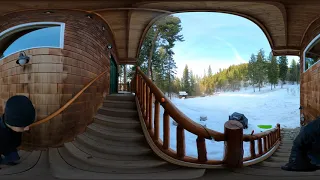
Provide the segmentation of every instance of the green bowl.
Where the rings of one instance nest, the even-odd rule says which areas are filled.
[[[259,128],[264,129],[271,129],[272,127],[272,125],[258,125]]]

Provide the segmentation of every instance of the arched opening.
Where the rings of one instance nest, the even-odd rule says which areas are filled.
[[[170,22],[167,29],[162,27],[161,20],[152,25],[146,35],[141,47],[138,64],[145,74],[149,73],[148,66],[151,58],[152,73],[151,77],[155,84],[166,94],[175,93],[172,102],[186,115],[194,121],[216,131],[223,132],[224,123],[228,120],[228,116],[236,112],[243,114],[248,118],[248,128],[244,129],[244,134],[259,133],[275,127],[278,122],[286,128],[295,128],[300,125],[299,96],[299,86],[297,80],[299,58],[290,56],[277,57],[272,55],[269,41],[264,31],[255,23],[245,18],[225,13],[192,12],[175,14]],[[223,143],[213,142],[206,141],[209,152],[208,156],[220,160],[223,156]],[[193,151],[196,137],[186,132],[185,138],[191,143],[186,146],[187,152],[190,156],[197,156],[196,151]],[[176,150],[176,132],[170,132],[170,147]],[[170,130],[175,131],[177,124],[174,120],[170,119]],[[252,76],[248,75],[249,64],[251,60],[254,65]],[[245,157],[249,154],[249,143],[244,143]],[[181,28],[180,32],[171,36],[169,29],[174,30]],[[269,70],[271,62],[275,64],[275,74]],[[179,98],[179,92],[187,92],[187,98]],[[160,139],[163,134],[161,120],[160,125]],[[179,40],[178,35],[183,35],[184,42]],[[199,87],[190,91],[190,87]],[[169,49],[170,43],[175,45]],[[161,108],[160,115],[165,111]],[[175,37],[175,42],[169,42]],[[159,36],[154,37],[163,30]],[[259,76],[259,79],[252,78]]]
[[[37,22],[31,23],[23,24],[16,26],[10,28],[0,33],[0,57],[1,59],[11,55],[17,52],[29,49],[37,48],[41,47],[54,48],[63,48],[64,42],[64,33],[65,25],[64,23],[50,22]]]

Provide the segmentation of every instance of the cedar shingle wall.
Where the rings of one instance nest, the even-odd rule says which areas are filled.
[[[91,19],[85,17],[86,13],[78,11],[65,11],[61,10],[51,14],[44,14],[43,11],[32,11],[15,13],[0,18],[0,32],[17,25],[26,23],[52,21],[65,23],[64,45],[64,49],[46,48],[33,49],[25,51],[30,58],[29,64],[23,68],[15,64],[18,54],[11,55],[0,62],[1,77],[0,82],[0,111],[3,113],[4,104],[9,97],[18,94],[22,94],[28,96],[35,106],[37,113],[37,120],[42,119],[54,112],[61,107],[94,78],[110,66],[110,61],[104,48],[110,43],[113,44],[112,36],[106,24],[100,18],[95,16]],[[77,134],[83,131],[88,123],[90,123],[97,109],[101,105],[103,98],[103,94],[109,93],[109,72],[88,89],[68,108],[64,112],[53,119],[49,122],[38,126],[31,129],[30,133],[25,133],[23,137],[23,148],[32,148],[39,147],[56,146],[71,139]],[[106,29],[105,31],[101,30],[103,25]]]
[[[305,117],[305,124],[315,119],[320,116],[320,64],[319,62],[310,68],[305,72],[303,72],[303,52],[305,47],[319,34],[320,34],[320,20],[316,20],[309,28],[302,42],[302,47],[300,60],[301,68],[300,70],[301,74],[301,86],[300,99],[301,105],[304,109],[300,112],[303,113]]]

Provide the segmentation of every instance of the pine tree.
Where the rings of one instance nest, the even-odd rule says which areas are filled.
[[[250,83],[253,87],[255,93],[255,85],[256,85],[258,80],[257,79],[257,74],[256,61],[257,61],[255,56],[256,55],[252,54],[248,65],[248,75],[250,82]]]
[[[189,92],[190,90],[190,78],[189,73],[188,66],[186,65],[183,72],[183,78],[182,80],[184,92],[185,90],[187,93],[191,93]]]
[[[196,81],[195,83],[195,78],[193,74],[192,70],[190,70],[190,76],[189,74],[190,80],[190,91],[189,89],[190,95],[192,95],[193,97],[195,90],[195,85]]]
[[[210,65],[209,64],[208,72],[208,76],[211,77],[212,75],[212,70]]]
[[[298,60],[297,67],[297,84],[300,84],[300,64]]]
[[[279,77],[282,82],[281,85],[281,89],[283,86],[284,83],[285,85],[286,76],[287,78],[288,66],[288,60],[286,56],[280,56],[279,61]]]
[[[272,55],[272,54],[271,52],[269,56],[268,71],[268,78],[269,82],[271,85],[271,89],[272,91],[272,86],[273,84],[275,88],[275,84],[279,83],[278,82],[278,80],[279,72],[278,65],[276,57]]]
[[[290,66],[290,81],[293,85],[295,81],[296,83],[297,81],[297,72],[298,74],[297,64],[295,60],[293,59]]]
[[[256,73],[258,86],[259,88],[259,92],[262,87],[263,83],[265,80],[266,76],[266,72],[267,68],[266,67],[266,63],[263,49],[260,49],[257,56],[256,67],[256,71],[257,69]]]

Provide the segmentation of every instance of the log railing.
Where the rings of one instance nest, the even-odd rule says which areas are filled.
[[[109,71],[107,70],[104,71],[92,80],[72,98],[64,105],[53,113],[48,116],[45,118],[36,122],[35,122],[28,127],[33,127],[47,122],[58,115],[71,105],[79,96],[95,82],[99,79],[105,74]]]
[[[220,165],[228,167],[242,167],[246,161],[258,159],[272,149],[280,139],[280,124],[275,129],[254,135],[243,135],[243,129],[242,124],[236,121],[227,121],[225,124],[225,132],[221,133],[207,128],[193,121],[181,112],[143,72],[137,66],[135,76],[131,84],[131,89],[133,89],[135,93],[139,110],[151,138],[154,143],[162,152],[171,157],[178,160],[189,163],[212,165]],[[213,139],[216,141],[224,141],[225,145],[225,155],[223,160],[209,160],[207,157],[207,153],[205,139]],[[196,143],[198,158],[187,156],[185,150],[185,130],[197,136]],[[170,148],[170,118],[177,122],[176,137],[176,151]],[[251,156],[247,158],[243,158],[243,142],[251,141]],[[163,142],[160,138],[160,120],[163,120]],[[255,153],[255,140],[257,140],[259,149],[258,154]],[[160,106],[165,110],[160,119]],[[262,150],[262,138],[264,141],[264,146]]]

